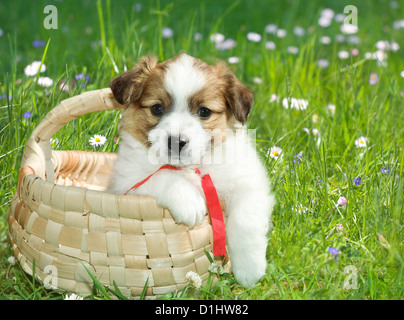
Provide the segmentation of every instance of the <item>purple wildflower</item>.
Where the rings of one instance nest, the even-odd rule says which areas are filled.
[[[0,95],[0,100],[5,99],[9,98],[8,99],[8,100],[12,100],[12,96],[11,95],[3,94],[5,95]]]
[[[387,168],[381,168],[381,172],[385,174],[389,173],[389,169]]]
[[[40,48],[45,47],[45,42],[42,40],[35,40],[32,42],[32,46],[35,48]]]
[[[86,84],[86,82],[89,82],[91,78],[87,75],[85,75],[81,73],[76,75],[75,76],[76,81],[79,81],[84,78],[85,81],[81,84],[81,87],[84,88]]]
[[[338,256],[341,252],[336,248],[331,247],[327,249],[329,253],[330,252],[333,255],[335,263],[336,261],[337,263]]]
[[[354,179],[354,182],[356,186],[360,185],[361,183],[361,177],[358,177]]]
[[[292,163],[297,164],[299,164],[301,160],[302,156],[302,153],[300,153],[295,156],[293,156]]]
[[[23,116],[26,120],[27,119],[31,118],[32,114],[30,111],[28,111],[24,113]]]
[[[87,82],[90,81],[90,77],[87,75],[83,75],[82,73],[80,74],[75,75],[75,78],[77,81],[84,78]]]

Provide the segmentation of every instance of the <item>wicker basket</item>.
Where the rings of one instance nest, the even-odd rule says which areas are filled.
[[[103,284],[112,287],[115,283],[123,294],[134,297],[140,296],[147,280],[146,297],[154,297],[185,288],[187,284],[186,275],[188,271],[197,272],[205,281],[208,277],[208,268],[210,263],[205,250],[213,257],[212,248],[213,237],[209,217],[205,216],[201,224],[190,229],[183,225],[176,224],[168,210],[158,207],[151,197],[135,195],[117,195],[104,192],[113,163],[116,158],[116,154],[78,151],[53,151],[50,146],[50,138],[65,124],[81,115],[96,111],[120,109],[121,105],[117,103],[109,88],[84,93],[63,101],[49,113],[33,132],[27,143],[19,174],[17,191],[12,200],[8,220],[14,253],[27,273],[32,274],[35,265],[35,276],[55,287],[84,295],[92,294],[93,281],[84,266]]]

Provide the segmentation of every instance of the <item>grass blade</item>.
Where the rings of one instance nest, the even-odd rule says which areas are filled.
[[[93,281],[95,287],[99,290],[106,300],[111,300],[111,298],[108,294],[105,288],[84,264],[84,263],[81,262],[81,263]]]
[[[145,299],[145,295],[146,293],[149,280],[149,277],[148,277],[145,283],[144,287],[140,296],[140,300],[144,300]]]

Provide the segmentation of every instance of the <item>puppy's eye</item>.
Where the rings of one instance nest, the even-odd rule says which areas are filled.
[[[198,111],[197,113],[200,118],[205,120],[209,118],[212,112],[211,110],[205,107],[201,107]]]
[[[164,112],[164,107],[162,105],[158,104],[151,106],[150,111],[151,109],[151,113],[155,116],[161,116]]]

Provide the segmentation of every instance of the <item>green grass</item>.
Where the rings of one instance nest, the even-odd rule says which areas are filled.
[[[27,139],[46,113],[62,100],[85,91],[106,87],[111,79],[131,66],[144,54],[152,54],[166,60],[183,50],[210,63],[237,55],[241,62],[232,66],[234,72],[255,91],[255,103],[248,122],[248,127],[257,129],[257,149],[265,162],[277,201],[272,218],[274,226],[269,236],[267,274],[255,288],[247,290],[239,287],[232,276],[222,278],[218,283],[199,290],[189,287],[186,292],[169,295],[164,298],[179,299],[194,297],[205,299],[404,299],[403,167],[404,157],[404,78],[399,75],[404,68],[404,48],[388,53],[387,65],[381,68],[375,60],[365,58],[365,53],[375,51],[375,43],[380,40],[394,40],[403,46],[404,30],[393,29],[393,21],[404,18],[404,4],[393,9],[388,1],[212,1],[142,1],[142,11],[136,12],[133,1],[72,1],[54,2],[58,10],[58,30],[46,30],[43,26],[43,8],[49,1],[4,1],[0,3],[0,27],[4,33],[0,38],[0,96],[11,95],[12,99],[0,99],[0,240],[0,299],[63,299],[63,292],[45,289],[39,281],[25,274],[19,265],[11,265],[8,260],[12,253],[8,237],[7,214],[11,199],[16,190],[18,170]],[[65,126],[54,136],[60,140],[57,149],[94,150],[87,142],[93,134],[104,134],[108,142],[98,150],[115,152],[118,146],[114,141],[120,112],[113,111],[82,116]],[[317,22],[323,8],[331,8],[338,14],[349,4],[357,5],[360,43],[335,42],[341,24],[334,21],[329,28],[321,28]],[[26,77],[23,68],[35,60],[42,61],[48,69],[42,74],[53,79],[54,85],[46,89],[38,85],[36,77]],[[218,51],[208,37],[217,31],[238,42],[233,50]],[[90,299],[106,299],[120,297],[120,290],[104,288],[94,280],[94,294]],[[284,108],[281,101],[286,97],[305,98],[308,102],[307,110],[300,111]],[[288,31],[286,38],[280,39],[265,33],[264,28],[271,22]],[[357,48],[360,53],[345,60],[338,59],[338,51]],[[91,79],[84,87],[74,84],[75,74],[88,74]],[[272,146],[283,148],[282,159],[274,160],[267,153]],[[350,284],[350,267],[355,270],[357,285],[355,289],[344,289],[344,282]],[[251,31],[258,32],[264,37],[258,44],[248,41],[245,35]],[[173,28],[174,36],[169,39],[162,39],[161,28],[166,26]],[[367,149],[356,148],[354,141],[364,135],[368,140]],[[291,32],[296,25],[304,27],[307,33],[301,38]],[[33,48],[32,41],[39,39],[49,44],[47,48]],[[315,65],[321,57],[327,59],[330,65],[324,70]],[[369,84],[370,73],[377,73],[380,80],[374,85]],[[276,42],[276,50],[265,49],[265,42],[270,40]],[[341,251],[336,262],[328,249],[332,247]],[[299,46],[299,53],[294,55],[287,52],[287,46]],[[348,201],[346,206],[336,206],[339,196],[344,196]],[[71,89],[67,92],[60,90],[59,83],[64,80]],[[326,35],[332,39],[330,45],[321,44],[320,38]],[[203,37],[201,41],[194,41],[193,35],[199,31]],[[304,129],[318,129],[318,135],[307,134]],[[327,108],[328,103],[336,106],[333,116]],[[357,187],[352,180],[360,175],[362,182]],[[302,153],[301,162],[293,163],[297,153]],[[297,205],[306,209],[300,214],[293,210]],[[277,94],[279,101],[269,102],[272,94]],[[23,118],[26,111],[31,111],[32,118]],[[381,168],[389,168],[389,174],[382,173]],[[318,115],[318,122],[313,122],[313,115]],[[256,83],[255,77],[261,78],[262,83]]]

